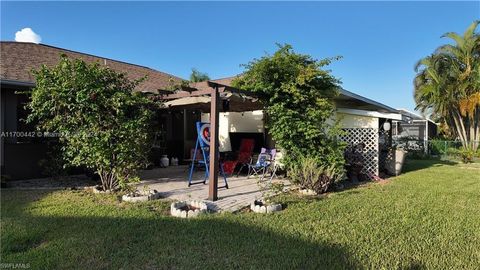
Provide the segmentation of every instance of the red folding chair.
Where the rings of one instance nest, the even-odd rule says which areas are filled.
[[[236,160],[228,161],[224,161],[224,169],[225,173],[230,175],[234,174],[234,171],[237,166],[240,165],[240,169],[237,173],[237,177],[238,175],[242,169],[250,163],[253,152],[255,141],[254,139],[242,139],[240,143],[240,147]]]

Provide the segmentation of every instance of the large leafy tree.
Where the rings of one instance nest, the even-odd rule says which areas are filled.
[[[210,78],[207,73],[201,72],[198,70],[194,68],[192,68],[192,72],[190,76],[190,82],[200,82],[210,80]]]
[[[232,82],[236,87],[257,93],[265,105],[266,125],[276,144],[286,152],[287,161],[294,162],[301,157],[314,157],[322,164],[329,166],[333,165],[342,168],[343,164],[343,151],[341,145],[337,141],[336,133],[337,129],[330,119],[333,119],[334,109],[333,98],[338,95],[339,80],[332,76],[329,71],[323,68],[338,58],[317,60],[308,55],[295,53],[290,45],[279,45],[278,49],[273,55],[269,55],[256,59],[245,65],[245,72]]]
[[[68,165],[79,166],[84,166],[97,172],[100,177],[104,190],[110,190],[126,184],[134,178],[135,170],[146,162],[146,155],[148,148],[148,130],[151,117],[151,102],[141,94],[133,91],[140,81],[131,81],[125,75],[98,64],[88,64],[81,60],[71,60],[64,55],[56,66],[50,67],[43,66],[34,72],[36,80],[36,87],[31,90],[31,102],[27,105],[31,110],[28,121],[37,123],[37,128],[42,131],[60,133],[59,139],[64,159]]]
[[[463,35],[450,32],[442,36],[452,40],[453,44],[442,45],[431,55],[419,61],[414,69],[417,73],[414,82],[414,95],[418,109],[435,117],[440,117],[449,128],[462,142],[464,148],[475,151],[479,148],[480,134],[480,36],[475,31],[480,21],[474,21],[467,29]]]

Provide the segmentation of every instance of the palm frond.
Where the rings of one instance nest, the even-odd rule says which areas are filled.
[[[477,20],[473,22],[472,23],[467,29],[464,33],[464,39],[466,39],[466,40],[470,39],[474,36],[475,32],[475,30],[480,23],[480,20]]]
[[[454,32],[449,32],[441,36],[443,37],[447,37],[455,41],[456,45],[459,47],[463,47],[465,42],[463,37]]]

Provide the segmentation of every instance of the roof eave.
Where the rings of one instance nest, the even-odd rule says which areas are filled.
[[[35,87],[35,83],[34,82],[30,82],[15,80],[4,79],[0,79],[0,83],[3,85],[17,86],[22,87]]]
[[[375,106],[383,109],[389,112],[394,113],[399,113],[398,110],[381,103],[362,96],[349,91],[342,88],[340,88],[340,94],[356,99]]]

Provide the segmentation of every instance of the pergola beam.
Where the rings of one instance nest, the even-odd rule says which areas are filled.
[[[207,83],[210,87],[214,88],[216,87],[220,89],[219,92],[221,93],[226,92],[235,93],[241,95],[253,97],[257,97],[258,95],[250,91],[243,90],[226,85],[217,83],[216,82],[208,81]]]
[[[204,83],[209,87],[206,89],[200,89],[192,87],[184,86],[181,87],[182,91],[177,93],[165,90],[158,90],[159,94],[161,95],[160,99],[166,100],[173,99],[188,97],[193,97],[197,96],[210,95],[212,90],[210,89],[217,89],[216,91],[219,93],[233,93],[242,96],[256,97],[257,95],[253,92],[241,90],[236,88],[214,82],[208,81]]]
[[[206,90],[199,90],[191,92],[188,92],[174,93],[162,96],[161,99],[167,100],[170,99],[174,99],[188,97],[201,96],[206,95],[210,95],[212,92],[211,88]]]

